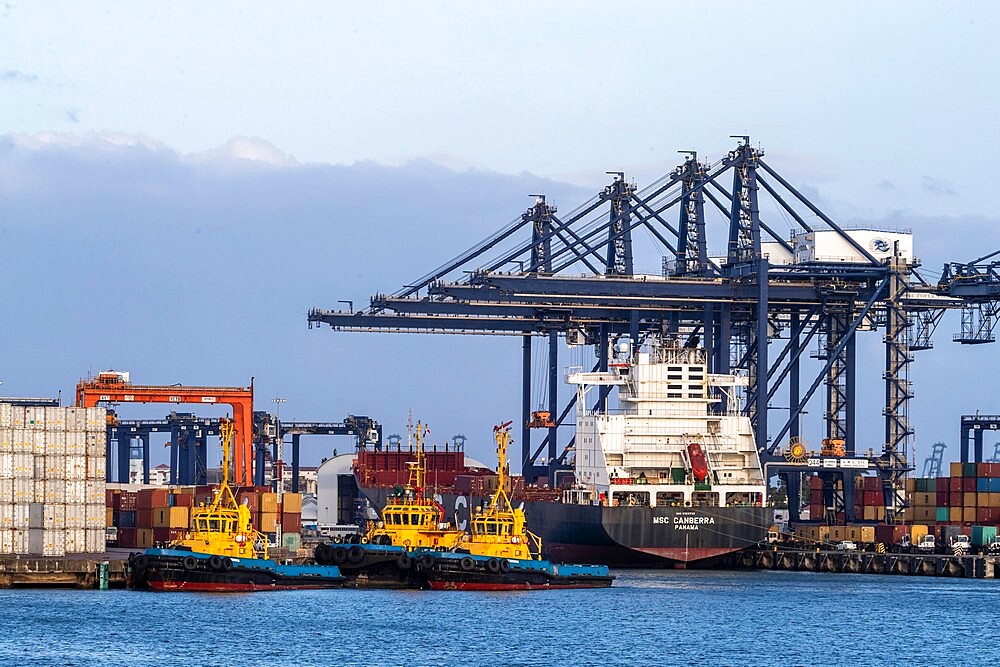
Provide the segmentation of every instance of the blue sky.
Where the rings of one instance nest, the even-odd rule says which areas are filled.
[[[483,434],[471,449],[489,459],[488,426],[517,412],[519,347],[512,341],[477,338],[364,336],[305,330],[307,308],[392,291],[514,218],[540,189],[568,211],[605,183],[604,171],[623,169],[642,185],[672,169],[684,148],[714,160],[734,144],[728,135],[749,133],[779,170],[839,221],[915,228],[917,251],[932,277],[943,261],[964,260],[1000,246],[992,194],[996,171],[1000,10],[987,3],[691,3],[367,3],[363,6],[328,3],[6,3],[0,10],[0,234],[10,252],[0,268],[8,316],[0,331],[3,349],[18,351],[0,362],[5,394],[69,392],[80,374],[110,366],[131,369],[137,381],[245,383],[254,375],[262,396],[288,395],[283,412],[315,420],[368,412],[399,431],[410,406],[443,433]],[[947,321],[934,351],[922,353],[915,371],[917,442],[955,441],[959,413],[1000,409],[974,388],[996,357],[992,347],[970,350],[951,345]],[[878,405],[880,352],[875,344],[862,366],[873,365],[869,392]],[[880,434],[877,409],[865,420]]]

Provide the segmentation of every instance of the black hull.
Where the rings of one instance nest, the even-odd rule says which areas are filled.
[[[572,563],[602,563],[615,567],[715,567],[729,565],[741,551],[762,541],[773,522],[773,512],[767,507],[706,507],[690,508],[637,506],[615,507],[564,504],[559,502],[523,501],[523,506],[529,529],[539,535],[543,542],[543,557],[553,561]],[[485,502],[485,498],[451,495],[444,495],[440,499],[448,515],[461,528],[467,526],[470,507]],[[362,488],[361,492],[379,511],[384,507],[388,489]],[[515,506],[522,501],[514,499]]]

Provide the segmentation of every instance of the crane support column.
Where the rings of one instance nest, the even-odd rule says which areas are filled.
[[[291,488],[292,493],[299,493],[299,470],[300,462],[299,458],[300,448],[300,439],[301,435],[296,433],[292,435],[291,454],[292,481]]]
[[[142,484],[149,484],[150,468],[150,433],[146,432],[141,435],[142,445]]]
[[[116,434],[117,450],[117,481],[120,483],[129,483],[130,454],[130,446],[131,436],[129,430],[123,427],[119,427]],[[110,465],[110,458],[108,462]]]
[[[529,469],[531,457],[531,444],[530,429],[528,425],[531,418],[531,403],[532,369],[531,365],[532,343],[531,334],[524,334],[522,338],[522,404],[521,441],[522,457],[521,455],[522,473],[528,483],[533,483],[537,476],[534,471]]]

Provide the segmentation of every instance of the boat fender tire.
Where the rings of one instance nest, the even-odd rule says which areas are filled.
[[[182,564],[185,570],[193,570],[197,568],[197,559],[193,556],[187,556],[183,558]]]
[[[314,552],[314,557],[317,562],[322,565],[325,565],[330,563],[332,559],[332,554],[333,548],[328,544],[318,544]]]
[[[337,544],[341,544],[342,542],[342,537],[339,535],[337,535],[333,537],[333,543]]]
[[[505,574],[509,572],[511,567],[509,560],[504,558],[499,561],[499,565],[500,569],[499,570],[501,574]]]
[[[459,565],[462,570],[468,572],[474,569],[475,565],[475,561],[469,556],[465,556],[459,561]]]
[[[217,555],[212,555],[208,562],[210,569],[217,571],[222,568],[222,558]]]
[[[498,574],[501,569],[500,561],[495,558],[491,558],[487,561],[486,566],[490,573],[494,574]]]
[[[142,570],[146,568],[148,564],[149,558],[144,554],[137,554],[132,561],[132,567],[137,570]]]
[[[332,559],[333,563],[339,565],[344,563],[347,557],[348,550],[342,546],[338,546],[333,549],[332,555]]]
[[[429,570],[433,568],[435,560],[435,558],[428,554],[424,554],[420,559],[420,564],[421,568],[425,570]]]
[[[396,559],[396,563],[399,568],[403,570],[409,570],[412,565],[412,560],[410,556],[405,552],[401,552]]]
[[[229,557],[224,557],[222,560],[222,565],[221,567],[222,571],[227,572],[231,571],[233,568],[233,560]]]
[[[385,546],[389,546],[393,543],[392,542],[391,538],[387,535],[383,535],[382,537],[381,535],[381,544]]]
[[[364,549],[357,545],[353,545],[347,552],[347,562],[354,564],[358,564],[364,559],[365,553]]]
[[[360,535],[356,534],[352,534],[349,539],[349,543],[352,544],[356,545],[360,543]]]

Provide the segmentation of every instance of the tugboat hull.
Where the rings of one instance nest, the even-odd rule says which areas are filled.
[[[130,588],[157,591],[224,592],[248,592],[268,590],[343,588],[345,578],[336,566],[304,565],[285,565],[263,559],[231,559],[175,549],[151,549],[130,559],[131,572]]]

